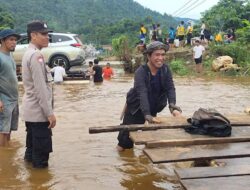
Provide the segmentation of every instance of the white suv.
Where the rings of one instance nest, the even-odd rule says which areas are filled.
[[[48,47],[41,50],[46,62],[51,68],[57,65],[61,62],[63,63],[66,70],[69,70],[71,66],[80,65],[84,64],[85,62],[85,52],[83,48],[83,45],[77,34],[63,33],[49,33],[50,41],[49,45]],[[16,61],[17,65],[21,64],[24,53],[28,47],[28,38],[26,34],[22,34],[20,39],[17,43],[15,50],[13,53],[14,60]]]

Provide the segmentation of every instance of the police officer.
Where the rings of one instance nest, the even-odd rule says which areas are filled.
[[[25,160],[32,163],[34,168],[44,168],[48,166],[49,153],[52,152],[52,133],[51,128],[54,128],[56,124],[56,118],[53,112],[52,107],[52,83],[51,85],[52,77],[49,68],[46,66],[44,58],[41,52],[41,49],[47,47],[49,42],[49,38],[48,34],[49,30],[45,22],[39,21],[33,21],[27,25],[27,34],[30,42],[28,48],[23,57],[22,62],[22,72],[23,84],[25,92],[23,99],[23,103],[22,107],[23,111],[23,118],[25,122],[27,134],[26,139],[26,143]]]

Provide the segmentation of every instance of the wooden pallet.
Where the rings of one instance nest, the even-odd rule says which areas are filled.
[[[227,165],[220,167],[197,167],[191,168],[175,169],[175,172],[179,180],[191,179],[206,178],[224,177],[237,176],[249,175],[249,180],[250,178],[250,162],[249,164],[241,165],[227,166]]]
[[[146,131],[134,132],[130,132],[130,137],[134,143],[138,145],[143,144],[147,144],[145,145],[149,148],[154,148],[168,146],[178,146],[191,145],[214,144],[224,143],[239,142],[250,142],[250,126],[246,126],[242,127],[238,126],[239,127],[233,127],[232,130],[232,135],[229,137],[214,137],[202,135],[193,135],[188,133],[183,129],[165,129],[154,131]]]
[[[230,189],[249,189],[250,173],[250,158],[246,157],[247,158],[237,158],[229,159],[213,160],[220,164],[216,167],[206,167],[184,168],[178,168],[174,170],[184,189],[189,190],[200,190],[198,189],[207,190],[218,189],[223,190]]]
[[[175,147],[153,148],[146,148],[143,150],[144,152],[150,159],[153,163],[158,163],[179,162],[183,161],[204,160],[214,159],[231,158],[246,157],[250,157],[250,142],[246,142],[244,143],[228,143],[224,144],[202,145],[183,146]]]
[[[224,177],[210,178],[190,179],[185,180],[181,180],[181,183],[185,190],[249,190],[250,188],[250,176],[233,176],[231,177]]]

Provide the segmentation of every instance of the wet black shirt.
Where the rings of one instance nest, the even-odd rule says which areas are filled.
[[[94,65],[93,67],[93,71],[95,71],[94,80],[92,81],[97,82],[102,82],[103,81],[102,72],[102,67],[98,65]]]
[[[160,70],[158,70],[158,71],[154,77],[151,73],[150,79],[151,93],[150,92],[148,99],[149,97],[149,103],[150,107],[151,115],[156,116],[157,112],[157,102],[160,96],[161,92],[161,81]]]

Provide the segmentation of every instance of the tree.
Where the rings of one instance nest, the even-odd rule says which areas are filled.
[[[133,0],[42,0],[44,1],[28,0],[23,1],[17,0],[0,0],[0,5],[5,6],[7,11],[13,15],[15,22],[14,22],[16,30],[21,33],[26,31],[26,27],[27,23],[33,20],[42,20],[48,23],[49,28],[57,32],[66,32],[77,33],[83,36],[83,41],[87,43],[104,44],[111,44],[111,40],[121,35],[125,35],[129,36],[129,40],[137,41],[138,37],[139,27],[141,23],[153,23],[151,22],[159,23],[163,26],[168,26],[168,27],[174,23],[177,24],[175,19],[166,14],[162,15],[154,11],[145,8]],[[142,22],[146,16],[147,17],[146,22]],[[1,13],[1,15],[7,16],[6,15]]]
[[[249,1],[247,0],[220,0],[218,4],[214,6],[210,9],[206,11],[203,15],[201,20],[205,21],[206,25],[209,27],[212,32],[226,31],[230,28],[232,28],[237,29],[242,27],[242,22],[241,22],[245,17],[249,17]],[[248,12],[245,10],[248,9]]]
[[[5,11],[3,7],[0,7],[0,30],[4,29],[5,28],[14,28],[14,20],[11,14],[6,11]]]

